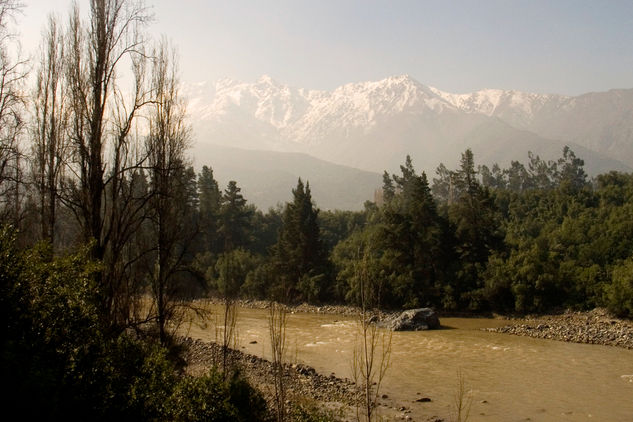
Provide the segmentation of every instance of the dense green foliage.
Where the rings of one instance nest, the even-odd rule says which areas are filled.
[[[300,180],[284,210],[252,211],[250,226],[243,224],[250,240],[235,257],[234,291],[240,295],[258,298],[271,297],[294,301],[359,303],[357,266],[362,258],[369,285],[370,306],[390,308],[432,306],[446,310],[495,311],[510,313],[544,312],[567,307],[583,309],[604,305],[621,316],[633,315],[630,263],[633,258],[633,176],[614,172],[602,175],[589,182],[583,168],[584,162],[567,147],[559,160],[545,162],[530,152],[527,165],[514,161],[509,168],[477,166],[471,150],[464,151],[458,170],[449,170],[441,163],[431,184],[425,173],[417,174],[408,156],[397,175],[384,174],[381,203],[367,203],[364,211],[318,211],[312,202],[309,187]],[[225,262],[221,254],[207,261],[209,286],[221,292],[222,277],[215,262]],[[210,257],[209,249],[198,258]]]
[[[0,353],[3,393],[2,402],[5,413],[29,420],[168,420],[181,421],[212,420],[266,420],[268,416],[264,399],[236,373],[226,379],[215,372],[199,378],[182,375],[167,349],[150,340],[144,340],[131,333],[114,330],[111,325],[105,323],[101,313],[93,274],[101,268],[89,258],[89,248],[67,257],[53,257],[48,246],[42,245],[20,252],[15,246],[15,238],[6,228],[0,235],[0,324],[2,328]]]

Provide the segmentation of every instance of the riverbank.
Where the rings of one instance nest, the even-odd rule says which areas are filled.
[[[486,331],[539,338],[578,343],[595,344],[633,349],[633,322],[616,318],[603,309],[598,308],[591,311],[579,312],[568,311],[559,315],[551,315],[528,317],[523,318],[520,323],[510,324],[502,327],[485,329]]]
[[[288,310],[292,313],[307,313],[324,314],[348,316],[358,316],[361,312],[361,308],[347,305],[325,305],[319,306],[306,303],[300,303],[302,304],[291,305],[287,305]],[[252,309],[269,309],[271,301],[261,300],[238,299],[234,302],[240,307]],[[202,304],[221,305],[225,302],[220,298],[211,297],[211,298],[200,299],[196,301]],[[380,312],[381,315],[388,315],[384,312]]]
[[[284,382],[287,388],[287,404],[290,408],[294,404],[307,405],[305,398],[309,398],[322,409],[326,409],[346,420],[350,409],[354,410],[358,399],[358,390],[352,381],[331,376],[326,376],[319,374],[312,368],[306,365],[298,364],[284,364]],[[253,385],[261,391],[268,402],[272,405],[274,398],[273,371],[271,362],[256,356],[229,348],[227,360],[231,366],[239,368],[249,381]],[[222,347],[215,343],[187,337],[183,342],[185,349],[184,357],[186,364],[186,371],[192,375],[197,376],[207,373],[211,368],[220,366],[222,361]]]
[[[355,411],[360,398],[360,391],[354,382],[348,379],[339,378],[332,374],[328,376],[319,373],[312,367],[302,364],[284,364],[284,380],[287,390],[287,399],[286,403],[289,408],[300,406],[305,408],[315,407],[327,413],[336,420],[347,421],[356,420]],[[259,389],[271,406],[273,406],[274,392],[272,362],[257,356],[229,348],[227,361],[232,365],[240,369],[252,385]],[[183,339],[184,357],[186,364],[186,372],[195,376],[206,374],[210,369],[219,365],[222,359],[222,348],[218,344],[188,337]],[[390,420],[413,420],[409,415],[411,410],[406,406],[383,395],[379,405],[380,415]],[[442,422],[442,418],[434,417],[429,417],[421,420],[432,422]]]

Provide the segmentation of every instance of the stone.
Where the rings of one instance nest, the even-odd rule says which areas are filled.
[[[440,322],[434,310],[430,308],[418,308],[416,309],[406,310],[394,318],[388,320],[380,325],[393,331],[417,331],[440,328]]]

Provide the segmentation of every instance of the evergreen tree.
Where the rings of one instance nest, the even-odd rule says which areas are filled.
[[[198,177],[199,214],[202,246],[202,251],[209,251],[217,253],[220,249],[217,232],[219,227],[218,221],[220,213],[221,199],[221,194],[217,182],[214,178],[212,169],[207,166],[203,166],[202,170]]]
[[[218,229],[218,233],[221,240],[224,251],[229,251],[241,247],[246,247],[250,243],[251,219],[252,209],[246,206],[246,200],[241,193],[241,188],[238,187],[236,181],[230,181],[222,196],[220,210],[220,225]]]
[[[455,235],[457,239],[457,245],[456,250],[461,266],[458,276],[459,285],[453,287],[456,293],[464,293],[469,292],[468,297],[461,297],[469,302],[469,306],[477,308],[480,306],[477,296],[477,290],[482,287],[480,275],[484,269],[490,253],[500,248],[502,243],[494,202],[488,190],[480,185],[477,179],[474,164],[474,158],[471,150],[467,149],[462,155],[460,170],[456,172],[456,178],[460,193],[455,203],[449,210],[449,218],[455,228]]]
[[[383,177],[383,185],[382,189],[383,197],[383,202],[386,204],[390,202],[393,198],[395,194],[395,188],[392,180],[389,174],[384,170]]]
[[[455,195],[455,187],[454,183],[455,179],[455,173],[447,169],[443,163],[440,163],[436,170],[437,178],[433,178],[432,193],[437,201],[442,204],[449,204],[453,202]]]
[[[559,185],[563,186],[571,191],[575,191],[579,190],[587,184],[586,180],[587,176],[584,170],[584,160],[576,157],[574,152],[566,145],[563,150],[563,157],[558,160],[558,167],[559,171],[558,178]]]
[[[436,284],[441,278],[448,255],[442,245],[446,227],[438,213],[425,173],[416,176],[410,157],[406,158],[405,166],[401,166],[401,176],[394,175],[393,178],[399,191],[393,201],[384,208],[384,224],[380,236],[386,254],[392,257],[390,267],[385,272],[391,274],[393,291],[396,301],[410,307],[432,304],[437,298]]]
[[[557,163],[553,161],[546,162],[537,155],[535,155],[531,152],[528,152],[529,163],[528,164],[528,168],[532,181],[531,186],[537,189],[552,189],[556,183],[557,175]]]
[[[320,231],[317,219],[319,210],[313,207],[309,182],[305,186],[300,178],[293,192],[293,202],[287,203],[283,213],[282,226],[277,243],[274,248],[274,256],[277,272],[281,282],[280,287],[276,293],[279,300],[294,300],[301,299],[312,301],[324,299],[328,289],[327,258],[320,237]]]

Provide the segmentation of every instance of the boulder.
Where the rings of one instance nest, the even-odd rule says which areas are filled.
[[[436,329],[440,327],[440,322],[434,310],[430,308],[419,308],[404,311],[399,315],[383,323],[384,327],[393,331],[418,331],[432,329]]]

